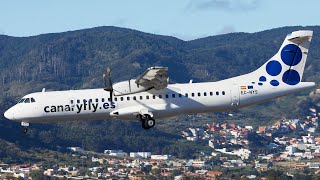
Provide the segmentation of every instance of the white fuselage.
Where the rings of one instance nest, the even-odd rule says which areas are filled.
[[[235,109],[289,94],[315,87],[313,82],[303,82],[293,87],[285,84],[275,87],[265,83],[262,86],[252,82],[240,82],[235,78],[225,80],[216,82],[177,84],[171,84],[166,88],[162,90],[152,90],[144,92],[113,97],[113,102],[109,101],[109,93],[103,89],[92,89],[80,90],[58,91],[33,93],[25,96],[24,98],[34,98],[36,102],[30,103],[18,103],[6,112],[5,116],[11,120],[27,122],[50,122],[80,120],[100,120],[113,118],[114,119],[139,120],[138,115],[146,112],[151,113],[154,119],[164,118],[174,116],[181,114],[188,114],[225,111]]]

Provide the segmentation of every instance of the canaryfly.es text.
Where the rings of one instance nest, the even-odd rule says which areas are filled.
[[[100,105],[98,104],[100,103],[87,103],[71,105],[49,105],[44,107],[44,112],[48,113],[65,112],[73,112],[80,113],[83,111],[90,111],[94,113],[95,112],[99,109],[114,109],[116,106],[117,105],[113,102],[106,102]]]

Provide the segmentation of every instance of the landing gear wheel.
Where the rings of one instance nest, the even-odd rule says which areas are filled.
[[[155,124],[155,120],[151,118],[152,119],[148,119],[143,122],[144,125],[143,125],[145,129],[149,129],[153,127]]]
[[[21,122],[22,130],[22,131],[25,135],[28,131],[29,123],[27,122]]]
[[[23,127],[22,131],[25,135],[28,131],[28,128],[27,127]]]
[[[155,121],[152,117],[151,119],[151,116],[147,114],[142,116],[141,117],[142,127],[145,129],[149,129],[153,127],[155,125]]]

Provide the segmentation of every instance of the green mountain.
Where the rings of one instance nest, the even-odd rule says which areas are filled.
[[[185,116],[179,117],[174,121],[166,121],[158,120],[155,128],[146,132],[140,127],[140,123],[108,120],[104,121],[76,122],[44,124],[32,124],[30,133],[26,135],[20,133],[20,125],[6,120],[3,116],[4,111],[14,104],[22,96],[31,92],[39,91],[43,88],[50,90],[60,90],[103,87],[102,74],[109,65],[112,70],[112,74],[114,82],[134,78],[139,75],[147,68],[151,66],[168,66],[171,83],[182,82],[188,82],[191,78],[195,81],[214,81],[250,72],[260,66],[277,52],[286,35],[294,30],[309,29],[314,31],[314,35],[303,80],[319,82],[320,56],[320,26],[312,26],[310,27],[285,27],[254,33],[234,33],[203,38],[190,41],[184,41],[173,37],[150,34],[128,29],[113,27],[103,27],[60,33],[48,34],[29,37],[13,37],[0,35],[0,98],[0,139],[14,144],[23,150],[40,147],[53,149],[59,146],[81,146],[90,150],[101,151],[105,149],[123,149],[127,151],[151,151],[159,153],[169,153],[184,157],[198,151],[196,144],[183,142],[178,132],[190,125],[198,125],[206,122],[230,120],[227,116],[210,114],[201,120],[197,119],[190,123]],[[242,110],[236,112],[238,121],[252,123],[259,117],[261,123],[268,123],[268,121],[283,117],[303,117],[305,112],[304,106],[312,101],[305,96],[308,92],[292,96]]]

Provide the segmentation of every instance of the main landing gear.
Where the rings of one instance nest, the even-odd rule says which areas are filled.
[[[27,122],[21,122],[22,130],[22,131],[25,135],[28,131],[29,123]]]
[[[149,129],[153,127],[155,124],[155,120],[148,114],[144,114],[140,116],[140,119],[142,123],[142,127],[145,129]]]

